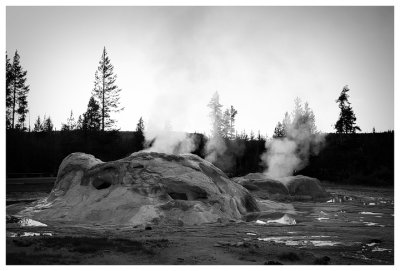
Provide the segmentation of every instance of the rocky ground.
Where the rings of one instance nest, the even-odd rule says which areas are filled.
[[[82,225],[67,223],[40,221],[48,225],[47,227],[22,227],[15,223],[7,223],[6,264],[207,264],[296,264],[394,264],[394,189],[359,187],[340,187],[332,185],[325,188],[334,196],[327,202],[311,202],[301,201],[284,203],[287,208],[271,210],[248,216],[249,221],[205,224],[198,226],[162,226],[134,227],[106,226],[98,224]],[[18,195],[13,193],[13,204],[8,205],[7,214],[12,215],[30,203],[20,197],[21,203],[16,203]],[[267,222],[286,215],[296,220],[296,224],[287,225]]]

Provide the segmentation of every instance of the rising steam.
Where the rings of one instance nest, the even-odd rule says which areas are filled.
[[[310,155],[317,155],[324,144],[324,135],[316,132],[314,114],[305,102],[304,110],[300,103],[300,99],[295,99],[295,109],[292,114],[292,121],[287,113],[285,116],[282,127],[282,137],[274,138],[266,142],[266,148],[267,150],[261,157],[263,164],[268,167],[264,173],[271,178],[279,178],[293,175],[297,171],[301,170],[308,164]]]
[[[268,167],[267,171],[265,172],[268,176],[272,178],[276,178],[288,176],[292,175],[294,170],[298,169],[301,162],[299,158],[296,154],[297,146],[296,142],[295,142],[286,138],[282,139],[274,139],[271,141],[266,143],[267,152],[262,155],[262,159]]]
[[[178,132],[172,131],[170,123],[167,123],[163,129],[158,129],[154,127],[150,126],[148,130],[147,128],[144,133],[147,144],[151,144],[152,145],[143,151],[150,152],[159,152],[169,154],[178,154],[189,153],[195,150],[198,146],[198,140],[193,134],[189,134],[184,132]]]
[[[207,143],[205,147],[206,153],[205,160],[206,160],[214,164],[217,160],[223,156],[227,149],[227,147],[224,140],[221,136],[215,135],[210,138],[207,142]]]
[[[216,91],[213,96],[208,105],[210,109],[209,115],[211,122],[211,135],[205,146],[205,159],[211,163],[216,164],[224,155],[227,150],[227,147],[223,136],[227,137],[227,134],[223,135],[223,131],[225,127],[224,124],[222,112],[222,106],[219,101],[219,95]]]

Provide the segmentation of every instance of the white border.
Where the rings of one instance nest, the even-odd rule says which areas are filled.
[[[0,35],[5,39],[1,44],[2,53],[6,51],[6,6],[395,6],[395,75],[398,74],[397,67],[398,67],[400,58],[397,52],[399,41],[399,15],[400,1],[388,0],[374,1],[376,0],[354,0],[350,1],[342,0],[328,0],[324,1],[308,0],[303,1],[287,0],[250,0],[246,1],[240,0],[217,0],[213,1],[189,0],[116,0],[112,1],[98,0],[43,0],[39,1],[35,0],[5,0],[0,3],[1,6]],[[282,266],[254,266],[250,267],[255,270],[279,270],[318,269],[322,268],[326,270],[348,269],[355,270],[394,270],[399,264],[400,259],[397,245],[399,241],[398,235],[395,230],[395,266]],[[2,242],[0,246],[0,264],[10,270],[23,269],[38,270],[60,268],[60,269],[81,268],[87,270],[109,270],[110,266],[5,266],[5,221],[0,223],[0,234]],[[250,266],[137,266],[128,266],[115,266],[111,267],[125,270],[132,270],[132,268],[143,270],[165,269],[170,270],[189,270],[219,269],[242,270]],[[3,187],[0,191],[2,205],[0,213],[0,217],[5,218],[5,122],[0,120],[0,138],[2,155],[0,159],[0,176],[4,176],[0,180],[4,182]],[[394,93],[395,99],[395,153],[397,158],[399,153],[399,140],[397,128],[399,128],[398,122],[400,115],[400,110],[397,105],[399,97],[397,83],[399,79],[395,76]],[[399,225],[399,217],[400,213],[398,211],[399,197],[397,180],[400,172],[396,158],[395,160],[395,225]],[[5,82],[4,76],[0,76],[0,81],[3,91],[3,100]],[[5,112],[4,100],[0,101],[0,111]],[[5,75],[5,65],[1,65],[1,73]]]

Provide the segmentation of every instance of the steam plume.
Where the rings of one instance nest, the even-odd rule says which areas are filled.
[[[227,149],[224,139],[220,136],[217,135],[212,137],[208,140],[205,149],[206,147],[206,154],[205,159],[210,162],[213,163],[217,162],[218,159],[223,156]]]
[[[297,145],[295,141],[289,140],[286,138],[282,139],[274,139],[266,144],[267,152],[262,155],[262,159],[268,167],[267,171],[265,172],[269,177],[276,178],[293,175],[293,170],[298,169],[301,162],[299,158],[296,154]]]
[[[291,122],[289,115],[286,113],[283,123],[283,137],[279,138],[274,138],[266,142],[266,147],[267,151],[261,156],[262,163],[268,167],[264,173],[271,178],[277,178],[290,176],[297,171],[302,169],[308,164],[310,155],[317,155],[324,144],[324,135],[316,132],[314,114],[305,102],[304,110],[300,103],[300,99],[295,99],[295,108],[292,114],[293,119]]]
[[[145,136],[146,142],[152,142],[151,146],[143,151],[150,152],[160,152],[168,154],[176,154],[189,153],[197,149],[198,141],[196,137],[192,134],[182,132],[178,132],[172,131],[169,122],[164,129],[159,129],[150,126],[145,132]]]

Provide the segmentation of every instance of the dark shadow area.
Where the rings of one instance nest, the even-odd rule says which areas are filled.
[[[188,198],[186,194],[184,193],[183,193],[172,192],[168,193],[171,198],[177,200],[188,200]]]
[[[92,183],[95,188],[99,190],[105,189],[109,188],[112,184],[111,182],[106,180],[97,178],[97,179],[94,180],[93,183]]]

